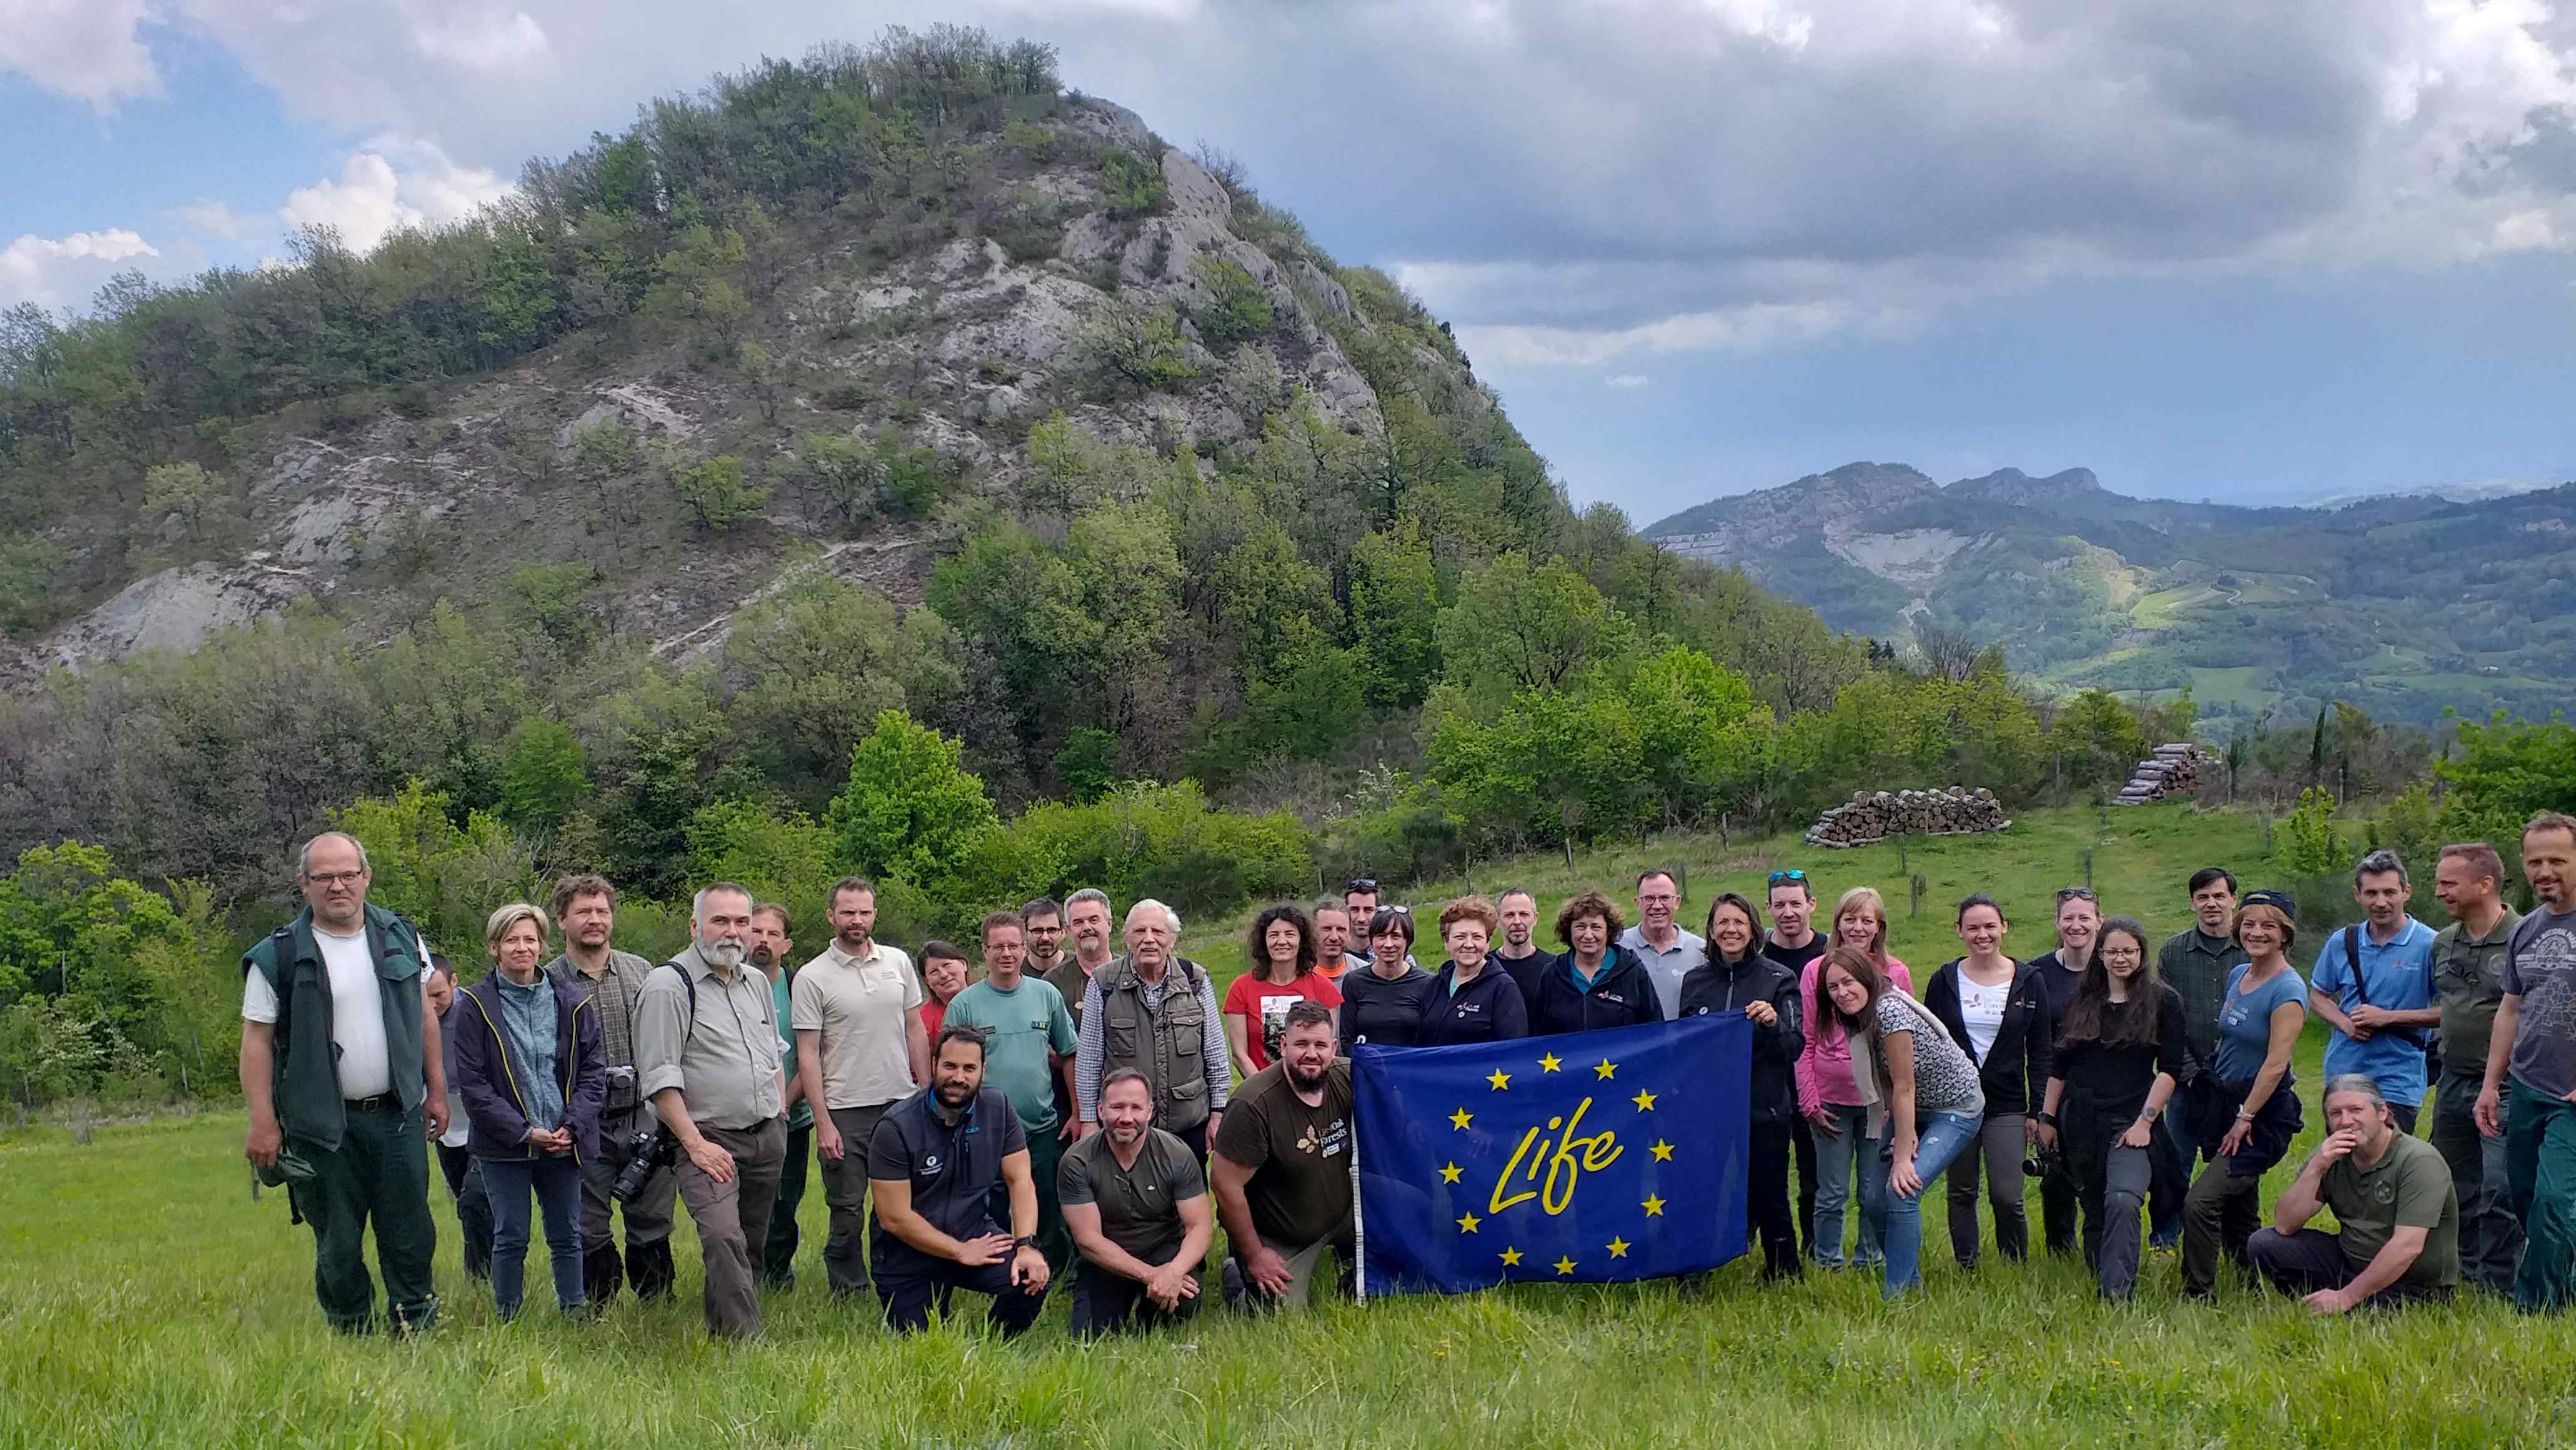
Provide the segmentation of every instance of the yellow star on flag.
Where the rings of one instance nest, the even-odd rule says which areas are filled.
[[[1653,1111],[1656,1101],[1655,1095],[1648,1091],[1642,1090],[1631,1099],[1640,1112]]]
[[[1561,1257],[1553,1266],[1559,1275],[1570,1275],[1576,1266],[1574,1261],[1569,1257]]]
[[[1595,1066],[1594,1070],[1597,1078],[1605,1080],[1612,1078],[1615,1074],[1616,1064],[1606,1058]]]
[[[1661,1216],[1666,1202],[1658,1196],[1651,1195],[1641,1202],[1641,1206],[1647,1216]]]
[[[1523,1258],[1522,1252],[1515,1247],[1507,1247],[1499,1256],[1503,1264],[1507,1267],[1517,1266]]]
[[[1619,1237],[1615,1237],[1606,1246],[1613,1258],[1624,1257],[1631,1246],[1629,1242]]]
[[[1551,1052],[1540,1059],[1540,1065],[1545,1073],[1554,1073],[1559,1071],[1563,1061]]]
[[[1461,1233],[1475,1233],[1482,1220],[1471,1212],[1457,1220]]]
[[[1489,1075],[1487,1079],[1493,1089],[1499,1091],[1507,1089],[1509,1081],[1509,1075],[1498,1069]]]
[[[1443,1183],[1452,1184],[1460,1182],[1462,1169],[1452,1161],[1441,1168],[1441,1178]]]
[[[1650,1147],[1655,1161],[1672,1161],[1673,1146],[1666,1141],[1659,1139]]]
[[[1469,1127],[1472,1121],[1472,1115],[1461,1106],[1449,1116],[1454,1129],[1463,1131]]]

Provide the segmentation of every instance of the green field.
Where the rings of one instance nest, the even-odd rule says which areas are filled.
[[[1514,1289],[1455,1299],[1337,1303],[1305,1317],[1245,1319],[1215,1311],[1182,1335],[1084,1348],[1069,1341],[1058,1305],[1027,1340],[1005,1347],[958,1326],[900,1342],[817,1291],[823,1204],[808,1193],[802,1287],[771,1300],[769,1335],[752,1348],[715,1347],[699,1329],[694,1245],[683,1215],[679,1301],[618,1307],[588,1327],[558,1321],[533,1263],[529,1314],[505,1328],[461,1273],[441,1188],[443,1328],[425,1341],[339,1340],[325,1331],[310,1294],[310,1240],[275,1194],[251,1201],[236,1110],[103,1127],[86,1147],[54,1127],[0,1137],[0,1445],[1146,1446],[1261,1445],[1660,1446],[2457,1445],[2562,1443],[2576,1433],[2567,1323],[2521,1319],[2491,1299],[2329,1323],[2229,1279],[2214,1306],[2181,1302],[2173,1257],[2151,1257],[2135,1302],[2108,1308],[2068,1263],[1951,1265],[1938,1192],[1926,1209],[1926,1292],[1884,1305],[1873,1280],[1844,1274],[1763,1290],[1740,1263],[1695,1295],[1664,1285]],[[2179,875],[2214,856],[2261,880],[2259,825],[2175,807],[2113,812],[2107,840],[2093,811],[2045,812],[2003,835],[1917,844],[1909,861],[1931,884],[1923,917],[1909,918],[1898,886],[1895,949],[1924,970],[1949,956],[1946,901],[1975,886],[1996,891],[2015,914],[2015,954],[2043,949],[2049,896],[2094,848],[2094,881],[2114,907],[2143,907],[2159,932],[2181,924]],[[1586,859],[1580,879],[1623,883],[1638,863],[1676,857],[1690,866],[1693,903],[1781,863],[1807,865],[1829,893],[1859,880],[1898,885],[1894,847],[1796,856],[1793,841],[1741,847],[1681,838]],[[1561,861],[1523,863],[1528,882],[1552,899],[1578,879]],[[1237,920],[1189,933],[1192,954],[1218,964]],[[2318,1040],[2312,1031],[2299,1071],[2312,1096]],[[1498,890],[1506,873],[1478,869],[1475,885]]]

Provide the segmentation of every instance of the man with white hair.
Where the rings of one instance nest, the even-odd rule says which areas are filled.
[[[2322,1094],[2329,1133],[2276,1202],[2274,1224],[2253,1234],[2247,1252],[2252,1268],[2278,1288],[2302,1296],[2311,1313],[2337,1316],[2358,1307],[2451,1296],[2460,1278],[2459,1209],[2449,1166],[2430,1144],[2403,1132],[2379,1082],[2363,1071],[2330,1076]],[[2306,1226],[2321,1211],[2331,1211],[2339,1227],[2334,1234]]]
[[[243,1034],[238,1062],[249,1122],[244,1154],[270,1186],[287,1186],[293,1206],[316,1235],[316,1294],[331,1325],[344,1333],[365,1333],[378,1322],[364,1251],[367,1229],[373,1227],[390,1326],[398,1333],[428,1329],[437,1317],[431,1270],[436,1234],[428,1203],[427,1142],[447,1133],[450,1113],[439,1024],[426,992],[430,956],[415,927],[367,899],[371,868],[357,839],[334,830],[307,841],[297,857],[297,882],[307,908],[244,954]]]
[[[783,1055],[771,985],[759,972],[747,971],[755,901],[742,885],[722,881],[698,891],[693,903],[692,944],[651,974],[636,1004],[634,1049],[640,1089],[679,1146],[678,1189],[698,1230],[705,1263],[704,1310],[710,1333],[727,1338],[754,1335],[763,1324],[755,1286],[753,1246],[765,1244],[785,1156]]]
[[[1099,1086],[1105,1077],[1124,1068],[1142,1072],[1152,1087],[1155,1126],[1182,1140],[1203,1163],[1228,1101],[1231,1075],[1215,991],[1206,970],[1174,951],[1182,921],[1166,904],[1149,898],[1134,903],[1127,915],[1124,934],[1128,952],[1092,973],[1079,1019],[1075,1092],[1082,1136],[1097,1131]]]

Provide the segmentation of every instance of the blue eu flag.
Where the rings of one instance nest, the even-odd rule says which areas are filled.
[[[1671,1023],[1426,1050],[1362,1044],[1352,1054],[1362,1293],[1465,1292],[1508,1281],[1620,1281],[1709,1270],[1745,1251],[1751,1024],[1738,1014],[1704,1014]]]

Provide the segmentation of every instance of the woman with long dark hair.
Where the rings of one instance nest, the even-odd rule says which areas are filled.
[[[1886,981],[1869,955],[1838,944],[1822,959],[1824,991],[1850,1043],[1855,1079],[1868,1111],[1863,1130],[1863,1225],[1876,1228],[1885,1256],[1884,1287],[1890,1298],[1919,1286],[1921,1194],[1975,1141],[1985,1107],[1975,1065],[1925,1006]]]
[[[2163,1109],[2191,1067],[2179,994],[2157,975],[2143,927],[2133,918],[2118,915],[2103,924],[2092,961],[2068,1002],[2040,1115],[2039,1141],[2062,1151],[2077,1188],[2086,1256],[2105,1298],[2126,1299],[2134,1288],[2140,1251],[2140,1215],[2153,1177],[2149,1149],[2163,1129]]]
[[[1813,1143],[1814,1163],[1805,1192],[1813,1201],[1805,1210],[1810,1252],[1820,1266],[1838,1269],[1845,1265],[1844,1224],[1857,1184],[1865,1184],[1867,1171],[1861,1157],[1864,1102],[1855,1080],[1850,1046],[1823,990],[1823,954],[1802,967],[1799,983],[1805,1033],[1794,1071],[1800,1110]],[[1913,983],[1906,964],[1885,951],[1886,911],[1882,896],[1864,885],[1844,892],[1836,903],[1827,948],[1847,947],[1869,958],[1882,980],[1910,993]],[[1869,1220],[1863,1216],[1851,1264],[1862,1269],[1877,1268],[1883,1260],[1881,1245]]]
[[[1748,1165],[1748,1211],[1763,1245],[1766,1281],[1794,1277],[1801,1272],[1788,1183],[1797,1097],[1791,1069],[1803,1043],[1799,991],[1791,971],[1762,954],[1762,920],[1758,908],[1742,894],[1727,891],[1713,899],[1706,924],[1708,961],[1687,973],[1680,984],[1679,1015],[1684,1018],[1711,1013],[1742,1014],[1754,1027],[1750,1083],[1750,1151]]]
[[[1978,1065],[1986,1104],[1978,1151],[1963,1156],[1949,1173],[1949,1232],[1955,1258],[1962,1267],[1973,1268],[1980,1257],[1977,1202],[1981,1168],[1994,1219],[1996,1247],[2006,1259],[2018,1261],[2027,1255],[2028,1234],[2024,1200],[2024,1163],[2035,1127],[2028,1114],[2048,1079],[2052,1022],[2039,971],[2004,954],[2003,943],[2009,924],[1993,897],[1978,892],[1961,901],[1955,923],[1967,953],[1940,968],[1929,981],[1924,1001]]]
[[[1238,1076],[1247,1079],[1275,1061],[1289,1008],[1299,1000],[1313,1000],[1332,1010],[1341,1007],[1342,993],[1316,970],[1316,939],[1310,920],[1298,905],[1281,903],[1262,911],[1247,934],[1245,951],[1249,970],[1230,985],[1221,1008],[1223,1028]]]
[[[2247,1245],[2260,1223],[2259,1187],[2262,1174],[2282,1159],[2304,1123],[2290,1062],[2305,1024],[2307,988],[2288,958],[2296,938],[2294,899],[2276,890],[2249,892],[2239,906],[2232,937],[2250,959],[2232,970],[2221,1003],[2215,1058],[2197,1078],[2185,1100],[2192,1137],[2207,1161],[2186,1195],[2182,1249],[2185,1293],[2204,1298],[2213,1294],[2220,1252],[2247,1267]]]

